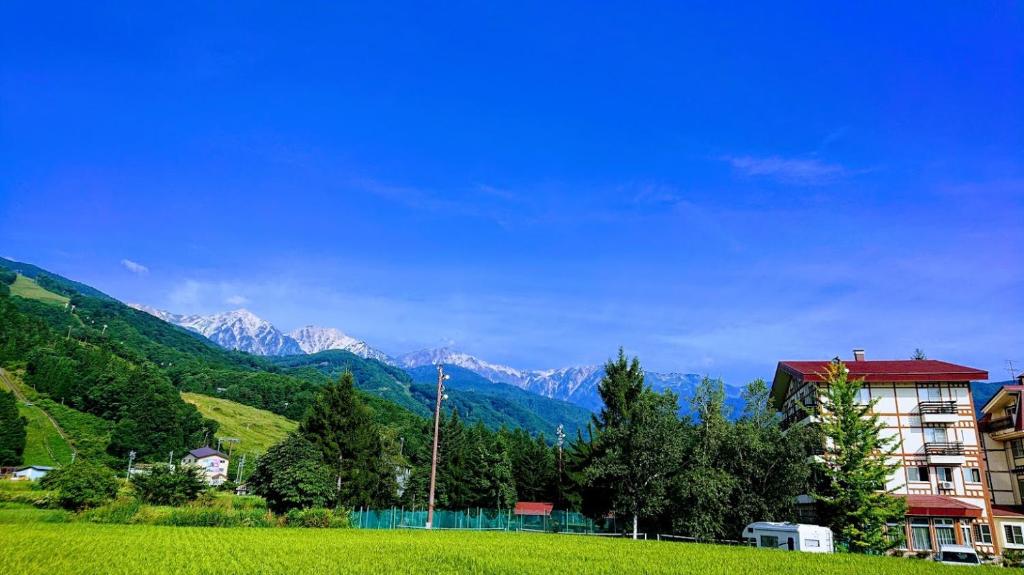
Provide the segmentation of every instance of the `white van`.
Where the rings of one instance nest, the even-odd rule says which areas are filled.
[[[834,551],[833,542],[833,534],[829,528],[821,526],[805,524],[774,522],[755,522],[744,528],[743,539],[753,546],[764,548],[770,548],[818,553],[830,553]]]
[[[944,564],[976,566],[980,565],[979,557],[976,552],[972,547],[960,545],[941,545],[936,560]]]

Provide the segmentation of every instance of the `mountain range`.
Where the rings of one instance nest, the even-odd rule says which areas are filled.
[[[602,404],[597,388],[604,372],[601,366],[577,366],[543,370],[524,370],[489,362],[466,353],[448,348],[425,349],[393,357],[335,328],[309,325],[286,333],[280,331],[269,322],[244,309],[209,315],[181,315],[139,304],[128,304],[135,308],[204,336],[222,347],[263,356],[286,356],[318,353],[330,350],[344,350],[363,358],[376,360],[389,366],[399,367],[411,373],[419,368],[441,364],[462,368],[496,384],[506,384],[543,397],[568,402],[595,412],[599,410]],[[690,373],[662,373],[645,371],[646,382],[656,391],[670,390],[679,395],[683,404],[692,395],[702,376]],[[726,386],[727,400],[734,406],[739,405],[739,387]]]

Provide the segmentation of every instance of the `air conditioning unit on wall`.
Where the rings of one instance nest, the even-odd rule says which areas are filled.
[[[949,481],[940,481],[939,484],[939,488],[943,490],[951,490],[955,488],[955,484],[953,482]]]

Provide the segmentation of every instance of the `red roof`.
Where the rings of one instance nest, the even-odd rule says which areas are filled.
[[[982,509],[951,497],[936,495],[905,495],[908,507],[907,515],[920,516],[947,517],[981,517]]]
[[[986,371],[936,360],[863,360],[844,362],[849,371],[848,378],[870,382],[926,382],[987,380],[989,375]],[[803,380],[817,382],[824,381],[823,377],[830,362],[829,360],[779,362],[778,369]]]
[[[993,516],[1000,517],[1024,517],[1024,507],[1018,506],[992,505]]]
[[[514,514],[519,515],[550,515],[554,507],[553,503],[539,502],[525,502],[521,501],[516,503],[514,511]]]

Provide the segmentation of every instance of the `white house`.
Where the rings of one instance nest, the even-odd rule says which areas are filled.
[[[34,481],[42,478],[55,468],[52,467],[44,466],[29,466],[20,468],[14,472],[13,477],[16,480],[29,480]]]
[[[833,552],[833,534],[829,528],[821,526],[804,524],[773,522],[756,522],[748,525],[744,530],[743,539],[758,547],[801,551],[815,553],[828,553]]]
[[[191,451],[181,460],[181,464],[197,467],[201,470],[206,481],[210,485],[216,486],[222,484],[228,480],[228,470],[229,460],[226,455],[215,449],[208,447],[203,447]]]

